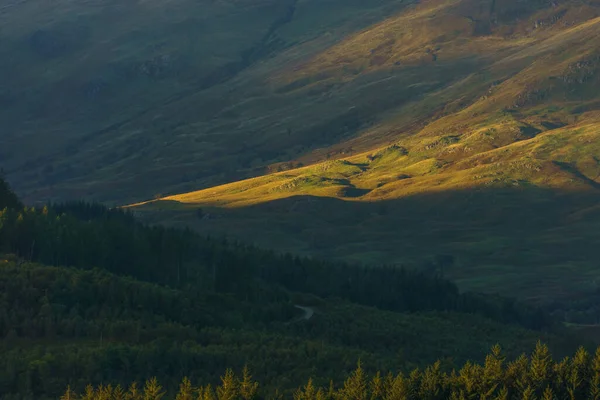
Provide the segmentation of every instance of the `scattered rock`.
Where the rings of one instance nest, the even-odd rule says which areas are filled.
[[[600,55],[597,54],[587,57],[574,63],[570,64],[564,74],[560,78],[566,85],[579,84],[583,84],[588,82],[598,76],[598,72],[600,69]]]

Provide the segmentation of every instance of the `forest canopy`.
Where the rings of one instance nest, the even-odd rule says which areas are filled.
[[[251,365],[262,385],[264,396],[296,395],[297,400],[317,396],[318,388],[293,389],[309,376],[315,377],[311,384],[326,387],[331,378],[342,388],[348,372],[359,359],[366,369],[408,374],[416,368],[425,368],[416,376],[420,386],[433,370],[438,383],[429,383],[435,396],[450,395],[460,385],[450,370],[460,370],[459,363],[480,358],[491,345],[501,341],[513,358],[543,337],[560,355],[573,348],[575,341],[550,314],[540,308],[498,296],[460,292],[456,286],[439,275],[396,266],[360,266],[281,254],[184,230],[141,224],[130,212],[82,202],[49,205],[37,208],[23,206],[5,182],[0,181],[0,334],[0,388],[3,399],[56,399],[69,388],[64,398],[74,398],[76,392],[86,399],[135,398],[125,397],[133,381],[139,382],[140,398],[159,398],[162,389],[147,395],[143,391],[159,383],[149,378],[156,375],[170,397],[185,375],[192,381],[218,386],[220,371]],[[202,396],[249,400],[234,389],[209,392],[204,385]],[[312,312],[307,318],[298,308]],[[465,364],[466,372],[476,364]],[[502,379],[514,376],[508,371]]]

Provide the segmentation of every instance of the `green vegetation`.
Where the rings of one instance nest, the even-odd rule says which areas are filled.
[[[359,358],[366,368],[408,372],[442,357],[444,368],[454,368],[468,360],[480,360],[486,348],[500,342],[513,358],[542,338],[562,355],[579,341],[545,311],[506,298],[459,292],[455,286],[437,275],[390,267],[368,268],[279,254],[221,240],[203,238],[190,231],[142,225],[126,212],[83,203],[16,209],[2,200],[0,235],[0,283],[0,391],[5,399],[56,399],[67,385],[82,393],[88,384],[117,387],[158,376],[170,392],[186,374],[192,380],[217,384],[219,371],[250,365],[267,390],[288,393],[311,375],[318,385],[327,385],[329,379],[340,380]],[[15,199],[4,183],[0,199]],[[439,266],[451,264],[451,257],[436,257]]]
[[[550,326],[551,322],[539,310],[516,307],[512,300],[480,296],[459,292],[455,285],[435,275],[393,267],[370,268],[277,254],[243,245],[202,238],[190,231],[146,226],[139,223],[129,213],[119,210],[109,210],[101,206],[82,203],[45,207],[41,211],[30,207],[19,210],[7,208],[0,212],[0,250],[30,260],[57,266],[65,265],[80,268],[96,267],[144,281],[182,288],[201,288],[218,292],[232,291],[250,296],[261,286],[254,280],[276,285],[294,292],[309,293],[322,297],[338,297],[357,303],[393,311],[408,312],[428,310],[472,312],[503,322],[515,322],[534,329]]]
[[[0,206],[3,210],[4,208],[11,209],[22,209],[23,206],[16,195],[11,189],[7,182],[0,175]]]

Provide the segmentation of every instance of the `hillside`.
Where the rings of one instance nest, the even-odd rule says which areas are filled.
[[[307,100],[303,107],[298,105],[284,118],[275,104],[265,118],[303,122],[302,136],[312,143],[322,140],[322,149],[288,157],[292,162],[271,166],[271,173],[255,178],[187,193],[161,197],[160,201],[137,204],[137,212],[148,221],[190,226],[203,232],[218,232],[266,246],[299,253],[373,264],[395,262],[423,263],[437,254],[454,254],[457,263],[444,272],[464,288],[509,293],[535,300],[566,298],[596,291],[598,274],[594,249],[600,222],[600,113],[598,96],[600,59],[598,4],[593,2],[505,2],[478,3],[463,1],[427,1],[401,11],[349,37],[306,60],[283,69],[274,69],[269,81],[283,99],[294,95]],[[338,105],[344,116],[325,122],[322,112],[331,118]],[[195,218],[198,207],[211,218]]]
[[[122,204],[151,198],[159,194],[184,192],[263,174],[269,170],[286,169],[377,148],[417,134],[434,141],[440,137],[461,135],[470,136],[450,158],[461,158],[513,142],[557,126],[571,125],[576,118],[592,119],[596,104],[595,79],[598,6],[595,2],[491,1],[487,2],[430,0],[416,4],[409,1],[256,1],[84,2],[65,0],[49,9],[41,0],[7,3],[0,14],[3,38],[0,56],[11,61],[2,65],[0,121],[3,127],[0,161],[18,192],[29,201],[60,200],[85,198]],[[505,122],[504,111],[518,110]],[[478,137],[489,129],[497,129],[493,135]]]
[[[217,232],[272,248],[334,259],[351,260],[368,264],[412,262],[422,264],[437,254],[453,254],[457,262],[444,272],[464,288],[515,294],[523,298],[558,298],[595,292],[598,275],[595,250],[600,225],[599,192],[580,172],[573,172],[581,154],[592,156],[596,141],[585,139],[597,132],[583,130],[556,132],[444,166],[435,159],[416,161],[400,147],[385,149],[368,158],[363,156],[178,196],[138,206],[135,212],[149,221],[192,227],[202,232]],[[204,211],[200,218],[196,211],[199,207]]]
[[[273,127],[263,135],[255,135],[272,123],[263,119],[265,110],[281,96],[264,81],[274,68],[281,68],[323,50],[341,39],[409,6],[410,1],[380,0],[371,2],[331,0],[257,0],[85,1],[63,0],[51,5],[42,0],[20,1],[8,1],[0,10],[1,41],[0,58],[11,61],[0,64],[0,121],[3,133],[0,137],[0,163],[17,190],[28,201],[60,200],[85,198],[123,203],[126,199],[142,199],[178,188],[219,183],[258,173],[267,163],[286,160],[285,150],[305,139],[299,131],[283,142],[271,142],[271,137],[286,131],[286,127]],[[236,111],[246,103],[251,117]]]

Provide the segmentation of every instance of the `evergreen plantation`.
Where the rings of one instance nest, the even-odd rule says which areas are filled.
[[[539,329],[550,326],[553,321],[540,310],[516,305],[512,299],[485,297],[471,293],[460,293],[452,283],[439,277],[390,266],[374,268],[324,262],[317,260],[277,254],[236,243],[230,244],[222,240],[200,237],[191,231],[146,226],[135,221],[132,215],[120,210],[110,210],[102,206],[80,203],[34,208],[13,209],[3,202],[4,209],[0,214],[0,234],[2,251],[27,260],[57,267],[68,266],[83,269],[98,268],[111,273],[165,286],[219,293],[235,293],[247,299],[269,300],[283,289],[325,297],[339,297],[356,303],[392,311],[411,312],[426,310],[451,311],[475,313],[502,322],[520,324],[528,328]]]

